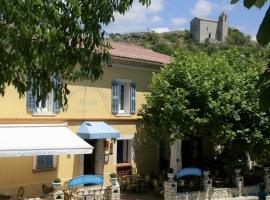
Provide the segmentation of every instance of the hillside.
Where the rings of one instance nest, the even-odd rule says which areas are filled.
[[[144,32],[140,32],[121,34],[117,34],[119,33],[109,35],[111,40],[130,43],[145,47],[153,50],[157,52],[169,55],[172,55],[174,51],[178,49],[178,48],[185,49],[192,51],[204,51],[210,54],[217,51],[229,48],[236,48],[240,49],[244,53],[249,54],[251,53],[258,57],[267,58],[270,52],[268,48],[264,48],[260,46],[257,42],[253,41],[251,37],[243,33],[236,29],[230,28],[229,30],[229,34],[225,42],[221,44],[201,44],[196,42],[192,40],[191,36],[188,30],[182,31],[173,31],[164,33]]]

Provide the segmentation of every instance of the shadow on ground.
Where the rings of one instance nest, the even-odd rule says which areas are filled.
[[[161,200],[164,198],[160,197],[159,197],[155,195],[152,193],[122,193],[121,196],[120,200]]]

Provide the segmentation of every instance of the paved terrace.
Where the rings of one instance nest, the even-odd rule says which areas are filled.
[[[151,193],[122,193],[121,196],[120,200],[160,200],[164,199],[162,197],[158,197]],[[217,199],[211,199],[214,200],[258,200],[258,197],[254,196],[248,196],[244,197],[229,198]],[[270,200],[270,196],[267,196],[267,200]]]

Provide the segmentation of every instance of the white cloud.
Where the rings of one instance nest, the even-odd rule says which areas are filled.
[[[227,2],[229,1],[224,0],[220,3],[222,4],[217,4],[217,9],[220,11],[224,11],[228,12],[234,9],[235,8],[235,4],[231,4]]]
[[[148,9],[149,12],[158,12],[162,11],[164,7],[164,2],[166,1],[162,0],[152,0],[151,3],[151,4]]]
[[[256,35],[251,35],[251,40],[253,41],[257,41]]]
[[[195,5],[193,9],[192,8],[191,13],[193,16],[200,17],[206,17],[210,15],[214,7],[214,4],[207,0],[198,0]]]
[[[168,32],[171,30],[169,28],[163,27],[157,27],[159,28],[154,28],[150,29],[151,33],[152,31],[156,33],[161,33]]]
[[[146,31],[147,28],[150,28],[159,24],[162,20],[162,18],[157,14],[163,10],[165,0],[153,0],[151,1],[151,5],[147,8],[148,7],[143,6],[136,0],[133,4],[130,10],[124,15],[122,15],[118,13],[115,14],[115,22],[104,28],[107,32],[122,33],[136,31]]]
[[[207,17],[212,14],[213,11],[220,12],[218,13],[224,12],[222,11],[228,12],[234,9],[235,7],[236,6],[229,3],[225,0],[221,1],[218,3],[214,2],[216,3],[211,2],[208,0],[197,0],[196,4],[195,5],[190,12],[191,12],[192,15],[196,17]]]
[[[188,23],[188,20],[186,18],[180,17],[177,18],[176,16],[175,18],[171,18],[171,23],[175,26],[183,25]]]
[[[162,18],[160,16],[156,15],[152,17],[152,21],[155,23],[158,23],[162,21]]]

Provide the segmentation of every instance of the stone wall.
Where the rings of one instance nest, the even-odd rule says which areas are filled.
[[[164,194],[164,200],[200,200],[217,199],[230,198],[237,197],[239,193],[237,188],[213,188],[212,190],[208,192],[204,191],[188,192],[180,193],[176,193],[172,190],[170,188],[170,182],[169,184],[168,182],[164,184],[167,185],[167,188],[164,188],[165,193]],[[249,186],[247,187],[243,187],[242,194],[244,196],[256,196],[258,192],[258,186]],[[177,184],[175,181],[174,185]],[[169,192],[172,191],[173,191],[174,192]]]
[[[204,171],[202,181],[203,191],[187,192],[177,193],[177,182],[173,180],[166,181],[164,184],[164,200],[202,200],[217,199],[230,198],[242,196],[257,196],[259,191],[259,187],[258,185],[250,186],[245,186],[243,185],[244,181],[244,177],[239,174],[241,170],[237,169],[235,171],[235,187],[231,188],[213,188],[212,185],[212,181],[208,176],[210,172],[208,171]],[[265,178],[266,192],[270,192],[270,170],[269,168],[265,168]]]

